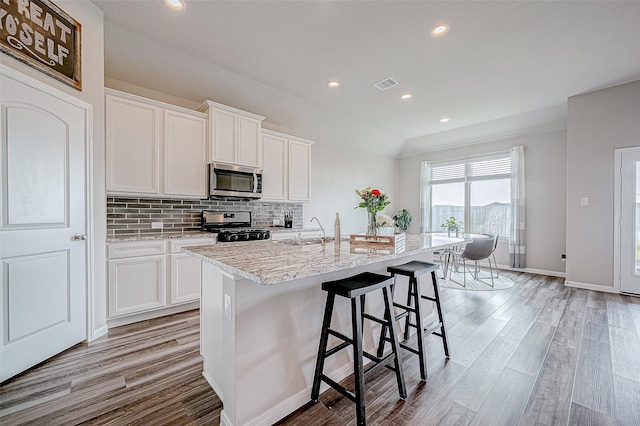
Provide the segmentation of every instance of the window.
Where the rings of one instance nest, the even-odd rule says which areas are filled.
[[[510,209],[511,160],[508,153],[501,155],[457,162],[433,164],[427,176],[430,204],[424,207],[429,209],[426,224],[428,230],[435,231],[442,230],[441,226],[451,215],[463,223],[464,231],[468,233],[481,234],[497,234],[502,237],[509,237],[511,208]]]

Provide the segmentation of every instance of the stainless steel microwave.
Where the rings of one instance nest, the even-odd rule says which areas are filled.
[[[262,170],[257,168],[219,163],[209,163],[209,197],[216,198],[260,198],[262,195]]]

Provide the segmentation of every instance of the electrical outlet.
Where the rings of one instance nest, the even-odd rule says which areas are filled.
[[[561,259],[563,262],[566,261],[566,254],[562,253],[564,254],[561,254]]]
[[[225,294],[224,297],[225,297],[224,304],[224,310],[225,316],[228,321],[232,321],[232,300],[230,295]]]
[[[583,206],[588,206],[589,204],[589,198],[587,197],[581,197],[580,200],[580,205]]]
[[[162,229],[163,227],[163,222],[152,222],[151,224],[151,228],[154,229]]]
[[[280,219],[273,219],[273,225],[275,226],[280,225]]]

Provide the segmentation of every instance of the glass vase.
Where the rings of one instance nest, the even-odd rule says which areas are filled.
[[[368,214],[367,235],[376,235],[377,233],[377,212],[368,212]]]

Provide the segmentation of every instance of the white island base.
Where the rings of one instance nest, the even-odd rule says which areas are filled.
[[[397,265],[412,260],[428,260],[426,253],[417,256],[334,272],[270,286],[263,286],[253,281],[229,274],[208,263],[202,262],[201,353],[204,359],[204,376],[221,399],[224,406],[221,416],[221,425],[271,425],[309,402],[327,293],[321,290],[321,283],[346,277],[367,271],[386,274],[386,266]],[[324,372],[338,382],[353,373],[352,351],[348,348],[326,359]],[[332,327],[350,336],[351,324],[350,301],[338,296],[335,303]],[[366,351],[376,347],[380,332],[380,325],[365,320],[363,342]],[[367,296],[365,310],[381,317],[383,312],[382,293],[377,292]],[[399,277],[397,291],[400,298],[406,297],[406,279]],[[423,294],[433,294],[429,275],[427,280],[422,280]],[[425,313],[432,313],[432,302],[425,302]],[[329,348],[340,342],[336,339],[329,342]]]

